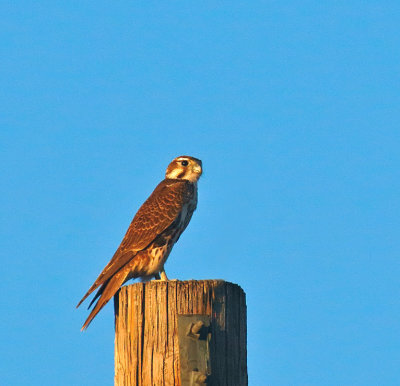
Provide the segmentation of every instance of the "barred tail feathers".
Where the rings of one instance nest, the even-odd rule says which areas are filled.
[[[91,306],[95,300],[99,298],[95,306],[86,320],[81,330],[82,331],[86,329],[97,314],[114,295],[125,281],[128,273],[125,273],[122,269],[113,276],[106,282],[101,286],[96,295],[90,304]]]

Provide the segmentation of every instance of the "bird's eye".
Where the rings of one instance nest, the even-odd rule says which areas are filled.
[[[181,165],[183,166],[187,166],[188,165],[188,161],[187,160],[183,160],[182,162],[181,160]]]

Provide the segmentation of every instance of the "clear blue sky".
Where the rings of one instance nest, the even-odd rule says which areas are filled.
[[[165,268],[172,278],[187,279],[221,278],[240,284],[248,295],[248,364],[250,385],[400,385],[400,267],[399,263],[400,129],[400,3],[396,1],[124,1],[53,1],[1,3],[0,88],[1,235],[0,328],[2,385],[111,385],[113,381],[113,310],[110,304],[101,312],[85,334],[79,330],[88,312],[74,307],[117,248],[135,212],[163,177],[168,162],[177,155],[188,154],[203,159],[204,173],[199,185],[199,205],[190,225],[174,249]]]

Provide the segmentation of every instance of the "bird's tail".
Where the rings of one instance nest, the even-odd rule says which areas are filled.
[[[99,298],[95,306],[92,310],[82,327],[81,331],[85,330],[89,325],[93,319],[98,313],[105,305],[114,295],[125,281],[127,276],[127,274],[122,271],[119,271],[101,286],[97,293],[95,297],[92,301],[89,306],[98,298]]]
[[[99,286],[99,284],[97,280],[96,281],[90,288],[84,296],[77,305],[76,308],[78,308],[89,295]],[[96,295],[98,297],[100,290],[99,290]],[[108,282],[104,283],[107,284],[107,283]],[[90,309],[90,306],[89,307]]]

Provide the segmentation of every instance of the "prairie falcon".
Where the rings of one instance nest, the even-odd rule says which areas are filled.
[[[155,189],[148,199],[142,205],[134,217],[121,243],[112,258],[77,306],[78,307],[97,288],[99,289],[89,305],[89,309],[97,299],[97,302],[81,329],[85,330],[97,314],[125,282],[131,279],[142,277],[152,277],[163,280],[168,280],[164,269],[164,265],[173,246],[187,226],[197,205],[197,182],[202,173],[202,162],[198,159],[188,156],[181,156],[174,159],[167,168],[165,178]]]

